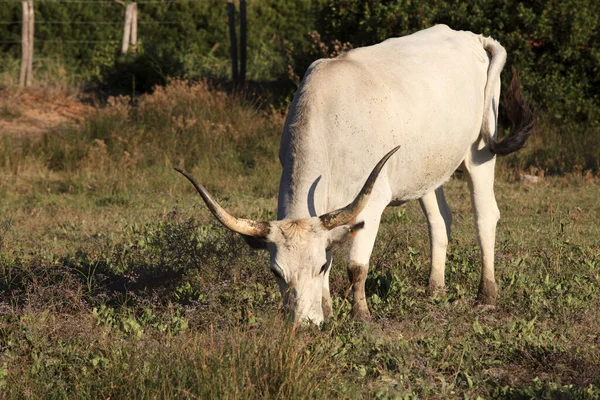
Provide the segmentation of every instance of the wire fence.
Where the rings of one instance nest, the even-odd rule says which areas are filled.
[[[79,25],[121,25],[124,23],[122,21],[118,22],[112,21],[45,21],[35,21],[35,25],[54,24]],[[138,21],[138,24],[146,25],[150,25],[155,24],[155,25],[168,24],[180,24],[182,21]],[[0,21],[0,25],[3,24],[22,24],[22,21]]]
[[[62,20],[36,20],[34,25],[53,25],[57,24],[72,25],[122,25],[123,21],[84,21]],[[109,4],[123,6],[129,3],[112,0],[53,0],[34,1],[36,4],[53,3],[51,4],[63,3],[92,4]],[[224,0],[174,0],[170,1],[166,0],[150,0],[146,1],[136,1],[135,4],[157,4],[168,5],[180,3],[220,3],[225,4]],[[180,24],[182,21],[137,21],[141,25],[169,25]],[[0,21],[0,25],[22,24],[22,20],[11,20],[9,21]],[[23,0],[0,0],[0,3],[11,3],[20,4]]]
[[[108,4],[121,5],[128,4],[128,2],[113,1],[107,0],[41,0],[35,2],[40,4],[49,3],[74,3],[97,4]],[[206,2],[218,3],[216,2],[224,3],[224,0],[174,0],[170,1],[166,0],[148,0],[144,1],[136,1],[137,4],[165,4],[188,3],[208,3]],[[21,3],[22,0],[0,0],[0,3]]]
[[[121,41],[119,40],[36,40],[36,42],[47,43],[118,43]],[[0,44],[20,44],[23,42],[21,41],[0,41]]]
[[[5,31],[0,37],[0,49],[15,58],[21,48],[21,71],[26,70],[25,75],[32,74],[32,63],[39,63],[48,60],[65,60],[68,53],[68,59],[77,63],[84,60],[105,63],[112,58],[117,59],[116,50],[120,49],[120,55],[136,54],[139,33],[148,46],[139,47],[145,50],[161,42],[160,37],[171,34],[178,47],[191,36],[185,34],[190,30],[196,32],[198,24],[207,24],[201,19],[196,21],[187,14],[180,20],[176,20],[180,16],[178,8],[172,8],[178,4],[202,4],[201,8],[191,5],[190,11],[223,6],[223,16],[226,4],[232,44],[232,52],[236,52],[235,47],[235,30],[231,33],[231,25],[236,20],[229,12],[234,0],[147,0],[131,1],[107,0],[0,0],[0,5],[23,5],[23,10],[20,14],[18,7],[11,8],[0,17],[0,30]],[[244,13],[240,18],[245,21],[245,8],[246,0],[239,0]],[[243,37],[240,53],[246,49],[245,37]],[[232,64],[237,67],[238,59],[232,54]],[[234,69],[232,73],[235,78],[240,74]],[[82,45],[80,49],[66,44]],[[242,54],[243,63],[244,69],[246,55]],[[139,32],[138,25],[146,27]],[[110,53],[113,45],[116,54]],[[98,7],[88,9],[88,5]],[[138,20],[138,9],[141,16]],[[241,75],[245,75],[245,69]]]
[[[124,21],[106,20],[84,21],[70,20],[35,20],[33,25],[63,25],[94,26],[98,25],[119,26],[124,24]],[[40,1],[35,1],[35,4],[42,4],[46,3],[57,4],[67,4],[71,3],[82,4],[107,4],[116,5],[122,7],[130,3],[111,0],[44,0]],[[82,40],[56,39],[52,40],[46,39],[35,39],[35,43],[59,43],[82,44],[119,43],[122,40]],[[141,0],[134,3],[143,5],[147,4],[162,5],[168,5],[180,3],[215,3],[219,2],[224,4],[224,0],[175,0],[171,1],[159,0]],[[181,24],[181,21],[147,21],[141,20],[135,22],[139,25],[155,26],[164,25],[174,25]],[[15,25],[23,25],[23,20],[1,20],[0,26]],[[0,45],[13,45],[22,44],[22,40],[0,40]],[[23,0],[0,0],[0,3],[9,3],[20,4]],[[37,61],[42,58],[36,58]]]

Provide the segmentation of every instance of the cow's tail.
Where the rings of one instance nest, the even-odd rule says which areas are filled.
[[[499,143],[494,136],[498,109],[498,105],[493,103],[495,89],[499,83],[500,75],[506,60],[506,51],[498,42],[490,38],[483,38],[483,47],[491,56],[490,64],[488,68],[488,76],[484,94],[485,98],[481,135],[490,151],[495,154],[501,156],[507,155],[522,148],[534,127],[534,117],[532,112],[521,92],[520,80],[516,68],[512,67],[513,76],[509,87],[504,97],[503,105],[510,123],[510,133]]]

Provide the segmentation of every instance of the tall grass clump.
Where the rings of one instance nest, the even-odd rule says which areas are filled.
[[[0,367],[1,397],[16,399],[23,398],[184,398],[197,399],[222,398],[237,399],[260,398],[288,399],[337,397],[342,394],[348,397],[352,388],[348,383],[342,384],[340,370],[335,367],[328,343],[320,332],[296,332],[284,324],[277,315],[270,315],[259,325],[238,326],[229,329],[202,333],[188,329],[184,319],[175,315],[164,324],[153,323],[151,311],[140,317],[103,308],[87,314],[61,316],[44,312],[26,313],[20,317],[18,330],[14,323],[2,327],[0,343],[5,348],[2,359],[10,363]]]
[[[107,182],[122,183],[125,177],[135,178],[128,181],[152,179],[164,186],[163,173],[168,170],[168,179],[172,178],[172,167],[178,166],[191,171],[208,187],[223,189],[237,186],[242,182],[250,185],[260,195],[272,195],[276,185],[266,188],[264,182],[276,182],[278,140],[282,119],[258,110],[240,97],[228,95],[222,91],[210,88],[206,83],[172,79],[166,87],[156,87],[153,93],[134,98],[123,96],[109,98],[106,106],[98,109],[79,126],[66,126],[46,133],[38,140],[25,139],[18,143],[4,143],[2,151],[4,171],[13,171],[37,165],[38,173],[59,173],[74,177],[95,178],[97,186]]]
[[[52,56],[40,58],[34,58],[33,63],[33,87],[37,89],[42,89],[55,92],[74,94],[86,84],[91,79],[89,75],[82,74],[79,72],[75,61],[66,59],[60,55],[53,54]],[[15,91],[19,89],[20,58],[6,53],[0,53],[0,91],[5,90]]]

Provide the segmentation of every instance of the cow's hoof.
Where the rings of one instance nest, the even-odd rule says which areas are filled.
[[[482,280],[480,283],[477,299],[480,304],[491,306],[496,306],[498,302],[498,298],[497,289],[495,282],[488,280]]]
[[[333,315],[333,311],[331,298],[327,298],[323,297],[322,300],[322,308],[323,314],[325,319],[330,319]]]
[[[368,308],[364,307],[353,306],[352,313],[353,318],[354,318],[360,321],[366,322],[370,322],[372,318]]]
[[[446,294],[446,290],[445,286],[441,286],[433,284],[428,285],[428,293],[429,297],[434,298],[440,298],[445,296]]]

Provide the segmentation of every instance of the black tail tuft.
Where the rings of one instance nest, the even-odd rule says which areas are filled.
[[[500,156],[504,156],[519,150],[523,147],[527,139],[532,133],[534,129],[534,115],[522,94],[520,80],[515,67],[513,65],[512,70],[513,76],[508,90],[504,96],[503,107],[510,123],[510,133],[502,141],[497,142],[491,137],[486,142],[491,152]]]

